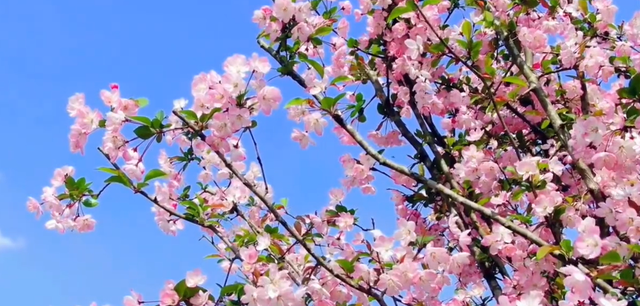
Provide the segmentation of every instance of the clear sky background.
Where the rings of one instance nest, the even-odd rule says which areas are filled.
[[[155,300],[166,279],[181,280],[189,269],[202,268],[209,276],[208,287],[215,288],[214,281],[222,282],[224,275],[213,260],[205,261],[203,257],[214,252],[203,242],[197,242],[201,234],[191,226],[175,238],[164,235],[155,225],[149,203],[117,186],[108,190],[99,207],[89,212],[99,221],[96,231],[89,234],[60,234],[44,229],[45,218],[37,222],[25,209],[27,196],[39,197],[43,186],[48,185],[54,169],[66,165],[74,165],[77,171],[100,186],[105,176],[94,169],[107,164],[95,150],[102,137],[98,135],[92,138],[85,157],[69,153],[68,134],[72,120],[66,113],[67,98],[77,92],[84,92],[90,106],[106,110],[98,94],[112,82],[119,83],[125,97],[148,97],[151,102],[145,111],[148,116],[160,109],[170,110],[173,100],[182,97],[190,99],[192,77],[199,73],[211,70],[222,71],[221,65],[228,56],[238,53],[249,55],[260,51],[254,41],[260,30],[251,21],[253,11],[269,1],[241,0],[228,1],[198,0],[184,2],[105,0],[98,1],[23,0],[0,2],[0,78],[2,112],[0,130],[5,130],[0,159],[0,191],[3,196],[0,231],[7,241],[0,240],[0,293],[3,305],[38,306],[64,306],[87,305],[93,301],[103,304],[121,305],[122,297],[132,289],[142,293],[147,300]],[[338,186],[344,172],[337,158],[346,152],[330,131],[312,148],[303,152],[289,137],[295,124],[286,119],[286,112],[280,109],[271,117],[261,120],[256,136],[267,167],[267,176],[276,191],[276,198],[287,197],[293,210],[299,213],[310,213],[328,204],[328,190]],[[393,208],[387,192],[380,192],[379,196],[363,198],[357,191],[348,197],[350,206],[364,208],[362,217],[392,220]],[[301,94],[300,90],[287,79],[274,82],[283,89],[286,100]],[[154,158],[149,165],[157,165]]]
[[[41,188],[48,184],[54,168],[73,164],[79,173],[99,184],[105,176],[94,169],[106,163],[94,149],[99,143],[100,136],[94,138],[85,157],[70,154],[67,136],[72,122],[65,110],[68,97],[77,92],[85,92],[90,105],[105,109],[97,93],[117,81],[126,97],[148,97],[151,103],[146,112],[171,108],[173,100],[182,97],[190,99],[190,85],[194,75],[213,69],[219,71],[225,58],[236,53],[249,55],[259,51],[254,39],[258,33],[257,26],[250,21],[253,11],[269,1],[239,0],[229,1],[195,0],[179,3],[175,1],[75,0],[21,0],[0,2],[0,89],[2,145],[0,152],[0,192],[2,196],[0,220],[0,293],[3,305],[38,306],[64,306],[87,305],[94,300],[100,304],[121,305],[122,297],[132,289],[142,293],[148,301],[157,299],[159,290],[167,279],[180,280],[186,271],[201,267],[209,276],[209,287],[222,280],[224,275],[214,262],[202,259],[213,251],[204,242],[197,242],[200,233],[191,227],[175,238],[164,235],[154,223],[149,203],[117,187],[107,192],[99,207],[90,212],[99,222],[94,233],[61,235],[44,229],[44,220],[36,221],[26,210],[24,204],[28,196],[39,198]],[[281,109],[271,117],[261,121],[257,133],[270,184],[275,187],[277,198],[287,197],[292,208],[298,213],[311,212],[327,204],[329,188],[338,187],[343,171],[337,158],[345,152],[331,133],[322,139],[317,139],[318,145],[304,152],[288,138],[294,125]],[[381,191],[374,197],[361,197],[357,191],[348,196],[348,206],[361,208],[361,218],[376,217],[383,230],[391,228],[393,209],[388,193]],[[636,0],[614,1],[621,9],[620,17],[628,20],[639,7]],[[289,81],[277,81],[288,100],[301,93],[299,89]]]

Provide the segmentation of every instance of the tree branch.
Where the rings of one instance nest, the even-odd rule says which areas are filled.
[[[281,215],[272,203],[267,199],[265,195],[258,191],[254,184],[248,181],[226,158],[221,152],[211,147],[212,151],[218,156],[228,170],[230,170],[236,178],[264,204],[277,221],[305,250],[317,263],[334,277],[352,288],[372,297],[382,306],[387,306],[382,296],[370,289],[364,287],[354,282],[343,275],[333,270],[326,261],[316,254],[295,229],[294,230]],[[174,110],[173,114],[192,130],[202,141],[206,143],[206,135],[180,114],[178,111]]]
[[[239,249],[220,232],[215,226],[211,225],[207,225],[191,218],[188,218],[182,214],[178,212],[168,208],[160,204],[155,197],[151,197],[148,193],[143,190],[136,189],[134,191],[153,203],[156,206],[160,208],[172,216],[188,222],[210,230],[227,245],[234,255],[234,259],[241,259]],[[115,169],[121,172],[131,186],[135,186],[133,182],[128,176],[127,177],[117,163],[111,161],[111,159],[108,154],[104,152],[100,147],[98,150],[110,163]]]
[[[496,33],[504,42],[507,50],[518,68],[525,77],[532,91],[541,104],[547,115],[551,124],[558,135],[562,144],[574,161],[574,165],[577,171],[580,175],[594,200],[598,203],[605,202],[599,186],[595,181],[594,176],[590,168],[580,159],[576,159],[572,149],[568,143],[568,133],[564,128],[564,124],[562,120],[559,116],[551,102],[540,85],[538,78],[531,68],[525,63],[511,38],[507,37],[504,33],[497,31]]]
[[[467,208],[477,212],[484,216],[489,218],[540,247],[550,245],[525,227],[521,227],[491,210],[465,198],[445,186],[411,171],[405,167],[395,163],[385,158],[366,142],[356,130],[345,122],[340,113],[335,112],[329,114],[331,118],[353,138],[365,152],[380,164],[386,167],[402,174],[410,177],[426,186],[432,190],[439,192],[457,202]],[[610,293],[615,294],[615,289],[601,279],[594,279],[595,284],[606,293]],[[262,41],[258,40],[260,47],[268,53],[282,65],[283,63],[279,55]],[[307,88],[306,82],[296,71],[291,71],[286,74],[303,88]],[[569,264],[562,254],[557,251],[550,253],[557,259],[566,264]],[[587,275],[591,274],[589,270],[581,264],[577,264],[578,268]],[[319,93],[312,96],[320,103],[323,97]]]

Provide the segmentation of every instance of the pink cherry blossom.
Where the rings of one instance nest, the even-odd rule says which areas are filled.
[[[250,18],[261,32],[257,42],[263,53],[229,55],[217,71],[201,72],[191,80],[191,98],[177,98],[168,112],[145,118],[147,98],[129,98],[128,87],[108,83],[98,96],[72,93],[65,109],[73,121],[69,135],[70,151],[84,155],[89,139],[99,137],[105,181],[89,182],[80,168],[60,166],[38,198],[28,198],[26,208],[37,217],[48,215],[43,227],[62,233],[88,233],[98,228],[101,211],[92,208],[120,209],[101,196],[105,189],[119,187],[147,201],[158,230],[173,237],[195,227],[212,251],[203,255],[227,277],[221,288],[206,283],[207,277],[197,268],[177,282],[169,281],[148,301],[134,291],[122,301],[125,306],[148,304],[210,306],[218,304],[260,306],[313,304],[322,306],[353,305],[531,306],[544,305],[577,306],[623,306],[640,288],[636,283],[640,234],[640,110],[640,12],[622,23],[615,1],[519,0],[460,1],[366,0],[352,1],[276,0],[269,6],[258,7]],[[288,170],[270,168],[258,147],[276,137],[260,123],[267,120],[290,124],[289,139],[312,156],[310,169],[342,167],[334,181],[311,170],[305,178],[285,187],[267,173]],[[285,199],[286,189],[327,187],[328,199]],[[319,152],[333,142],[339,153]],[[280,86],[274,79],[282,79],[295,87]],[[385,212],[371,221],[370,211]],[[279,154],[288,161],[295,152]]]
[[[202,274],[201,269],[197,269],[186,273],[188,274],[187,275],[185,279],[186,285],[191,288],[203,285],[207,279],[206,275]]]

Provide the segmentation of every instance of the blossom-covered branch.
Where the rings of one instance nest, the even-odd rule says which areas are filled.
[[[136,292],[124,298],[124,306],[155,304],[162,306],[271,306],[275,305],[366,306],[371,304],[405,306],[485,306],[490,305],[624,306],[638,298],[640,253],[640,107],[640,12],[627,22],[615,23],[617,8],[611,0],[359,0],[356,7],[349,1],[319,0],[275,0],[254,12],[253,20],[259,27],[258,45],[278,64],[274,68],[268,57],[233,55],[222,64],[222,74],[212,71],[195,76],[191,87],[192,101],[176,99],[172,110],[145,117],[140,111],[150,103],[145,98],[125,98],[117,83],[99,93],[106,110],[90,109],[83,94],[75,94],[66,107],[74,121],[69,138],[71,152],[84,154],[88,137],[104,131],[99,151],[109,163],[99,170],[108,176],[99,189],[70,166],[59,168],[39,199],[29,198],[28,209],[39,216],[48,211],[47,229],[61,231],[91,232],[98,223],[89,212],[109,189],[120,185],[150,202],[155,222],[162,231],[174,237],[188,225],[199,227],[212,249],[226,279],[219,289],[205,288],[207,277],[198,269],[189,272],[179,282],[167,281],[157,299],[146,300]],[[282,186],[269,186],[254,130],[282,107],[295,125],[291,137],[302,149],[319,150],[314,139],[330,129],[346,149],[360,151],[359,155],[345,154],[338,159],[345,174],[328,193],[327,205],[310,214],[294,215],[287,200],[273,200]],[[396,215],[363,226],[355,203],[346,200],[348,193],[376,194],[388,189]],[[293,99],[268,82],[281,76],[299,85],[306,93]],[[396,225],[393,235],[387,235],[374,225],[382,222]],[[255,162],[246,152],[254,148]],[[152,167],[151,154],[159,164]]]

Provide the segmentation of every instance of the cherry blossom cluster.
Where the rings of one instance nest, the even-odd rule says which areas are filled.
[[[207,278],[200,270],[191,271],[179,282],[167,281],[157,298],[148,301],[135,291],[124,299],[124,305],[197,306],[225,305],[270,306],[280,305],[365,306],[369,305],[518,306],[624,306],[636,300],[640,291],[640,119],[640,12],[627,22],[616,21],[617,6],[610,0],[360,0],[356,2],[329,0],[276,0],[254,12],[253,19],[262,32],[257,42],[266,57],[234,55],[224,62],[222,76],[214,71],[196,76],[192,84],[192,101],[177,99],[170,113],[159,112],[153,117],[140,116],[138,111],[150,102],[143,98],[124,98],[117,83],[99,94],[107,109],[104,113],[87,107],[84,94],[71,96],[67,109],[74,122],[69,135],[71,152],[84,154],[89,135],[104,131],[100,151],[108,165],[99,170],[109,175],[99,190],[69,166],[59,168],[39,199],[29,198],[27,208],[39,217],[46,212],[51,216],[44,226],[60,232],[91,232],[98,224],[87,211],[99,204],[100,195],[111,185],[120,185],[151,203],[155,221],[162,231],[175,237],[187,225],[199,227],[216,252],[208,258],[217,260],[226,280],[217,291],[204,288]],[[290,137],[304,149],[317,150],[315,139],[330,129],[344,146],[359,148],[359,155],[343,154],[339,160],[345,175],[329,193],[328,205],[308,215],[291,215],[287,200],[275,201],[273,187],[268,184],[253,131],[258,128],[257,115],[268,115],[282,107],[295,125]],[[353,191],[369,196],[383,191],[386,183],[397,215],[383,221],[396,223],[396,232],[386,234],[360,217],[344,198]],[[268,84],[268,75],[284,77],[305,90],[305,94],[284,104],[281,90]],[[153,150],[158,153],[157,166],[147,158]],[[364,30],[356,36],[351,34],[360,24]],[[452,298],[442,298],[453,287]]]

